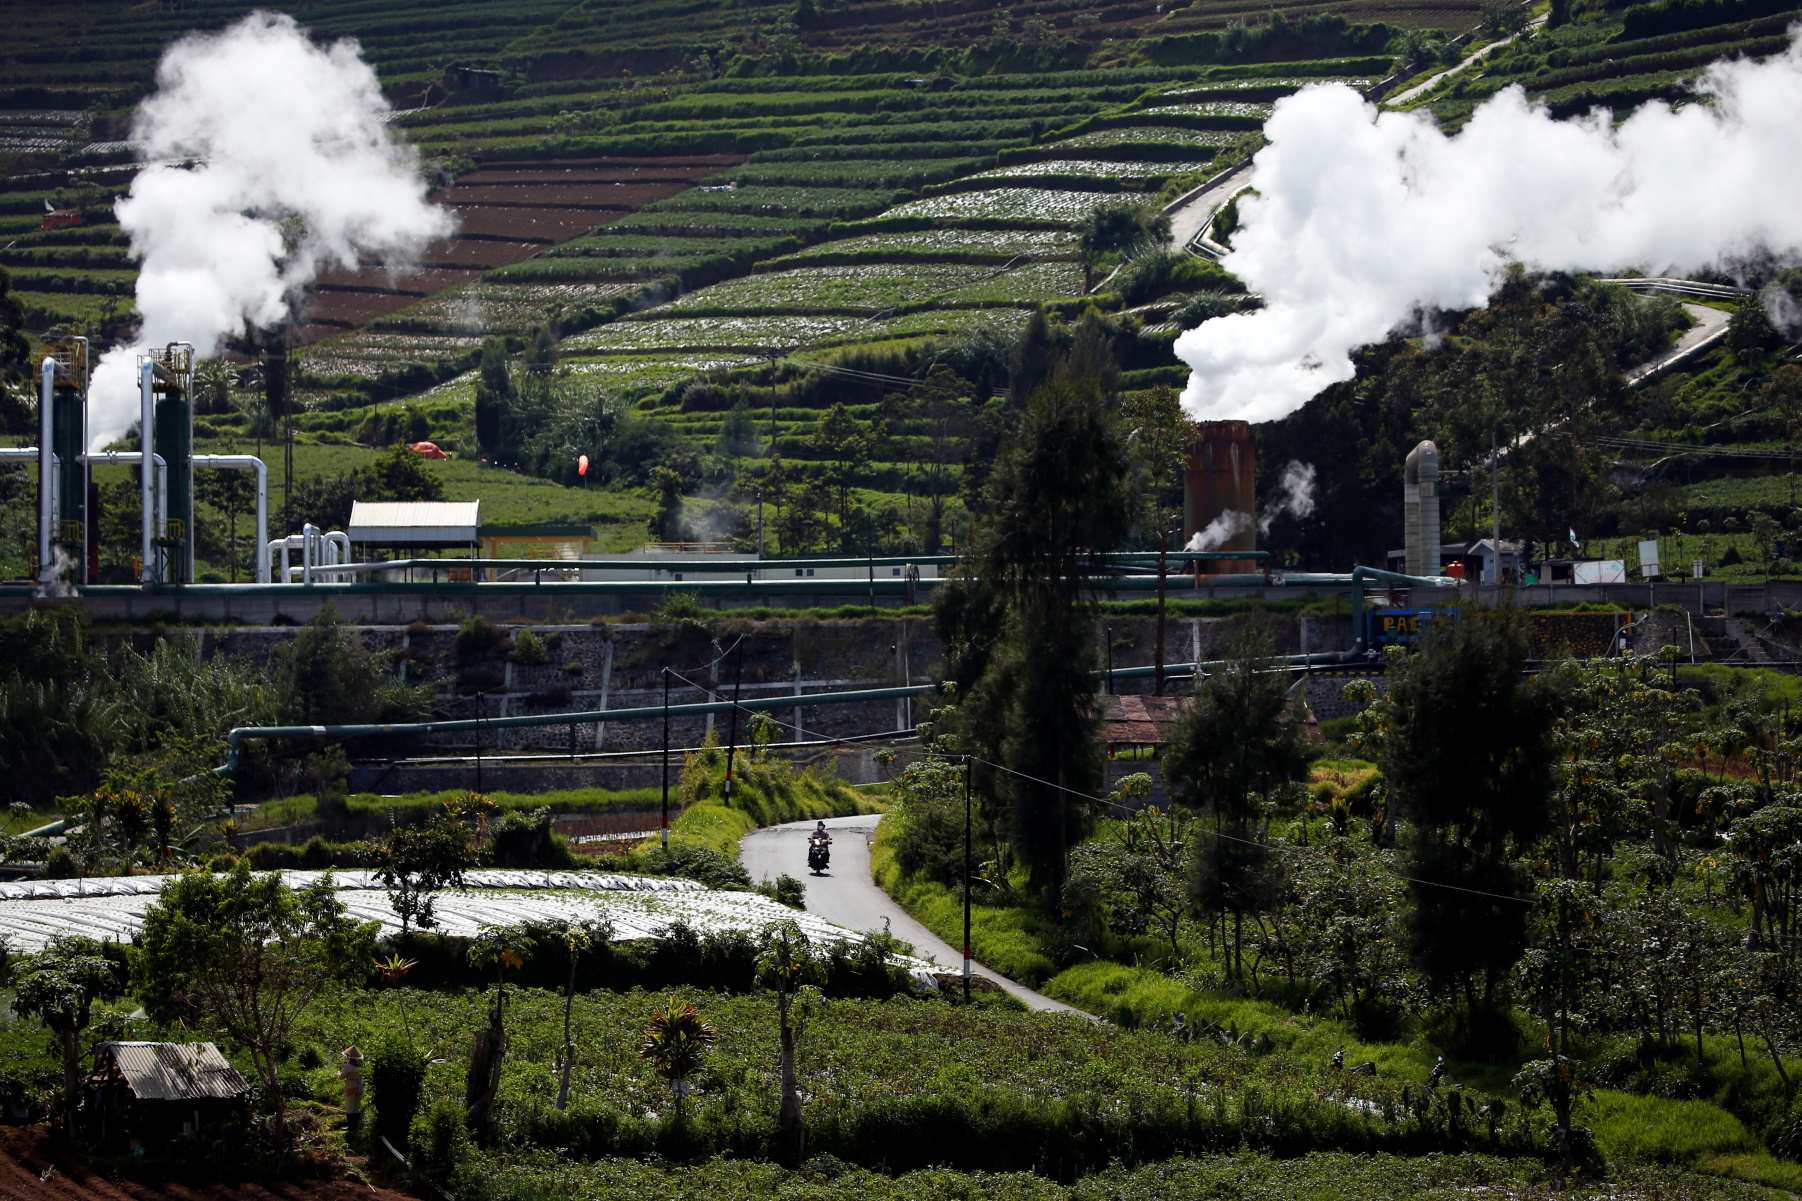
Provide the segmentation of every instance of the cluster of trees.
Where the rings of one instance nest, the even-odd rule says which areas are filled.
[[[511,356],[505,339],[491,338],[484,344],[475,399],[476,451],[483,461],[573,486],[613,484],[639,487],[652,482],[652,472],[661,465],[676,471],[688,488],[701,482],[700,455],[667,423],[631,411],[625,403],[578,376],[559,371],[554,331],[542,326],[533,332],[522,352]],[[589,476],[578,475],[578,456],[590,457]]]
[[[1551,1109],[1569,1161],[1586,1155],[1574,1118],[1582,1094],[1598,1085],[1634,1087],[1653,1060],[1689,1058],[1692,1089],[1713,1091],[1734,1057],[1744,1079],[1725,1104],[1771,1140],[1789,1137],[1794,1079],[1785,1058],[1802,1050],[1802,740],[1790,719],[1758,694],[1678,688],[1669,657],[1573,662],[1531,676],[1524,616],[1510,610],[1471,610],[1433,625],[1414,651],[1393,650],[1381,695],[1368,680],[1350,686],[1367,703],[1352,741],[1375,765],[1350,791],[1308,785],[1309,754],[1289,672],[1255,621],[1244,626],[1228,661],[1199,684],[1162,760],[1170,811],[1131,803],[1151,782],[1130,776],[1112,796],[1068,761],[1094,747],[1093,734],[1046,710],[1044,679],[1069,653],[1048,636],[1005,671],[1042,694],[1009,710],[999,746],[983,727],[992,684],[979,677],[926,730],[935,751],[901,773],[897,853],[903,869],[962,886],[964,753],[975,757],[979,888],[1005,887],[1009,872],[1022,873],[1068,947],[1102,948],[1177,972],[1213,971],[1221,986],[1329,1007],[1374,1038],[1421,1021],[1445,1051],[1506,1063],[1522,1054],[1520,1012],[1544,1031],[1545,1051],[1519,1068],[1518,1085]],[[1060,685],[1092,700],[1093,677],[1074,671]],[[1757,1060],[1775,1077],[1758,1085]]]
[[[434,704],[431,692],[396,681],[388,653],[371,651],[326,608],[266,665],[233,655],[200,656],[196,639],[179,631],[163,631],[141,650],[130,639],[97,637],[77,609],[45,610],[0,622],[0,759],[9,765],[9,798],[39,808],[60,800],[73,811],[95,811],[92,842],[71,849],[91,871],[106,863],[137,862],[147,853],[167,861],[166,846],[152,850],[147,835],[118,840],[123,831],[137,831],[137,801],[126,805],[123,827],[113,820],[115,798],[138,796],[154,815],[166,801],[176,812],[174,844],[178,849],[201,817],[217,811],[217,798],[202,779],[219,760],[221,735],[235,726],[287,723],[368,722],[422,717]],[[308,770],[309,759],[284,756],[255,760],[262,784],[275,783],[274,771],[292,785]]]

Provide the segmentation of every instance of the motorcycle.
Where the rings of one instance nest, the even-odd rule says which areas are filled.
[[[809,839],[808,866],[811,872],[816,875],[821,875],[828,866],[830,858],[829,844],[825,841],[817,839]]]

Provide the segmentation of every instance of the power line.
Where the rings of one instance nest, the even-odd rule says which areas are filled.
[[[1500,901],[1530,905],[1535,903],[1532,899],[1501,894],[1419,878],[1380,869],[1368,869],[1407,883],[1458,892]],[[1097,804],[1112,805],[1110,800],[1090,794],[966,753],[963,758]],[[1202,832],[1219,839],[1270,851],[1299,853],[1300,848],[1268,844],[1204,828]],[[896,752],[930,758],[932,753],[921,748],[901,747]],[[775,724],[791,729],[800,728],[766,712],[764,716]],[[707,689],[672,669],[671,674],[703,692]],[[846,739],[825,739],[820,741],[830,745],[849,744]]]

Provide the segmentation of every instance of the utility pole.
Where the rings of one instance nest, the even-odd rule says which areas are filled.
[[[965,803],[963,917],[962,982],[964,1000],[968,1002],[970,998],[972,966],[971,932],[972,878],[973,873],[972,850],[971,758],[965,755],[964,794]]]
[[[1499,457],[1496,432],[1492,427],[1492,518],[1493,584],[1499,586],[1501,582],[1502,562],[1502,550],[1499,532]]]
[[[1159,555],[1154,687],[1154,695],[1163,696],[1165,682],[1166,618],[1166,578],[1167,556],[1171,522],[1167,520],[1160,523],[1160,542]]]
[[[1114,695],[1114,679],[1113,674],[1114,666],[1113,641],[1111,625],[1105,625],[1104,629],[1106,641],[1106,660],[1107,674],[1105,691],[1107,695]]]
[[[669,840],[669,781],[670,751],[669,701],[670,679],[670,671],[666,666],[663,670],[662,792],[661,841],[663,850],[667,851]]]
[[[485,692],[477,691],[476,696],[478,707],[475,754],[476,766],[476,791],[479,795],[483,791],[482,752],[482,722],[485,715]]]
[[[731,805],[733,786],[733,770],[740,699],[742,684],[742,666],[743,648],[741,643],[736,653],[733,705],[730,723],[729,742],[724,789],[724,795],[727,806]]]

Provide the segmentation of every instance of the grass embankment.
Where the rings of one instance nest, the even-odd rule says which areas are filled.
[[[740,841],[757,828],[796,821],[883,811],[886,785],[863,789],[845,783],[817,764],[798,771],[785,760],[773,758],[750,748],[740,748],[733,761],[733,787],[729,801],[724,788],[727,752],[717,744],[717,733],[710,733],[704,747],[687,755],[680,782],[681,815],[671,823],[671,843],[704,847],[735,859]],[[642,848],[649,849],[657,843],[648,839]]]
[[[1043,916],[1028,907],[972,904],[971,943],[975,960],[1018,983],[1038,987],[1058,972],[1046,946],[1051,926]],[[953,948],[963,945],[962,895],[936,882],[906,877],[895,859],[892,828],[885,822],[880,825],[870,851],[872,876],[879,887],[892,896],[903,908]]]
[[[494,792],[486,794],[501,813],[546,807],[556,814],[598,813],[653,808],[660,804],[661,792],[653,788],[614,790],[594,788],[533,794]],[[463,789],[386,796],[366,792],[345,797],[341,803],[347,814],[354,818],[391,812],[407,815],[434,812],[443,802],[465,794]],[[300,795],[264,802],[244,825],[247,830],[274,828],[314,820],[320,813],[316,796]]]

